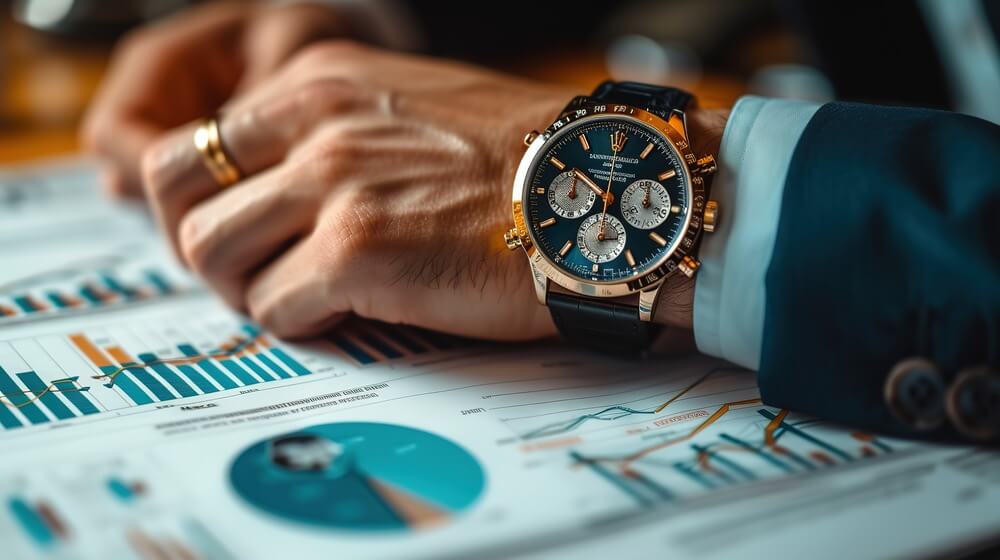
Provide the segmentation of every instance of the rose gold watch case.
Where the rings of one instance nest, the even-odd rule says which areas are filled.
[[[707,198],[704,177],[691,171],[697,160],[689,145],[684,117],[681,111],[674,111],[668,120],[640,108],[618,104],[603,104],[584,107],[565,112],[531,142],[521,160],[515,175],[512,196],[513,219],[522,246],[528,257],[540,302],[545,303],[546,278],[572,292],[590,297],[611,298],[625,296],[639,292],[650,293],[670,275],[675,273],[681,260],[694,249],[703,226],[703,217]],[[563,271],[538,248],[533,232],[527,225],[524,210],[529,184],[529,174],[537,158],[548,146],[549,142],[556,133],[578,121],[595,120],[610,117],[634,119],[660,132],[675,149],[685,170],[686,182],[690,203],[680,235],[676,236],[660,261],[653,267],[632,277],[612,282],[580,279]]]

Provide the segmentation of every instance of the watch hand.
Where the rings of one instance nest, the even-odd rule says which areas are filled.
[[[645,192],[644,196],[642,200],[642,206],[645,208],[649,208],[651,203],[650,198],[650,183],[647,182],[645,186]]]
[[[582,181],[593,191],[599,196],[604,197],[605,193],[591,178],[578,169],[574,169],[573,172],[574,176],[578,178]]]
[[[610,169],[608,185],[606,193],[603,197],[604,201],[598,233],[598,240],[603,241],[605,238],[605,225],[608,207],[611,201],[611,190],[618,151],[616,148],[614,151]]]
[[[577,196],[577,185],[578,179],[574,173],[572,179],[571,188],[567,196],[571,199],[575,199]]]

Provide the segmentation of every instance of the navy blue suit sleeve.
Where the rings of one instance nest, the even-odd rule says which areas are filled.
[[[946,383],[952,383],[960,369],[980,365],[1000,367],[1000,127],[971,117],[939,111],[833,103],[819,109],[799,139],[786,180],[776,241],[766,280],[766,309],[759,379],[765,402],[867,429],[900,435],[918,435],[940,440],[961,440],[960,434],[947,421],[932,431],[918,432],[891,412],[884,392],[888,373],[902,359],[921,355],[937,365]]]

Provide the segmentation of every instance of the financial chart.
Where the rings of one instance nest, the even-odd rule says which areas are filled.
[[[0,239],[8,248],[0,275],[0,537],[7,558],[174,560],[324,556],[351,558],[495,558],[604,557],[622,553],[709,558],[774,551],[806,557],[907,556],[939,546],[968,546],[1000,531],[1000,456],[987,450],[930,446],[846,429],[762,403],[753,373],[703,355],[622,361],[549,342],[524,345],[486,343],[410,327],[350,318],[321,338],[303,342],[280,341],[215,299],[164,252],[142,212],[100,203],[85,163],[0,176],[16,188],[0,197]],[[31,225],[29,217],[46,208],[54,226]],[[95,208],[86,220],[66,206]],[[73,193],[57,197],[62,181]]]

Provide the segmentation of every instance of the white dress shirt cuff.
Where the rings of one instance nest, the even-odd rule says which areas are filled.
[[[703,353],[722,358],[754,370],[759,368],[765,313],[765,277],[771,258],[780,216],[785,181],[795,148],[802,133],[819,106],[812,103],[744,96],[733,108],[725,129],[719,156],[719,171],[711,187],[711,198],[719,202],[719,223],[714,233],[704,234],[699,254],[701,263],[696,282],[693,315],[694,331],[697,347]]]

